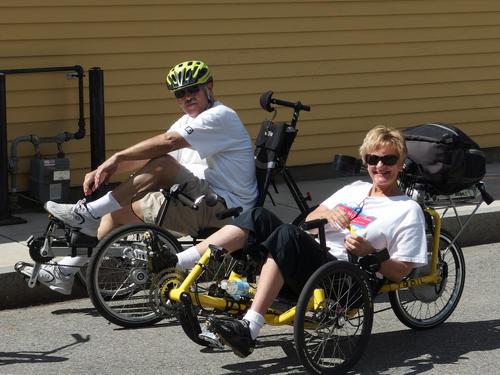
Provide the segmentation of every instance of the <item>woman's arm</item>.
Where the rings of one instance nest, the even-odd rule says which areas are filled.
[[[339,230],[348,227],[350,222],[348,215],[340,208],[336,208],[330,209],[324,205],[320,205],[306,217],[306,221],[310,221],[318,219],[327,219],[332,228]],[[309,231],[313,234],[317,234],[317,229]]]
[[[389,260],[382,262],[379,272],[385,277],[393,282],[399,282],[410,273],[413,268],[413,263],[400,261],[393,259],[389,259]]]
[[[389,259],[383,262],[382,261],[379,271],[384,277],[394,282],[399,282],[410,273],[413,267],[413,263],[400,261],[395,259]],[[363,257],[376,251],[370,243],[370,242],[361,236],[351,233],[346,237],[345,244],[346,250],[359,257]]]

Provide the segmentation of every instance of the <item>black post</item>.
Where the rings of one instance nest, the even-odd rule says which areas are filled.
[[[104,104],[104,86],[103,71],[98,67],[94,67],[89,70],[89,89],[90,123],[90,133],[91,155],[91,168],[92,170],[96,169],[99,165],[105,161],[105,127]],[[92,198],[94,199],[98,198],[104,194],[105,190],[101,187],[97,191],[93,193]]]
[[[1,181],[0,192],[0,225],[9,225],[13,224],[26,223],[26,220],[16,217],[10,215],[11,211],[9,206],[8,175],[7,130],[7,117],[6,94],[6,85],[5,74],[0,73],[0,154],[0,177]]]

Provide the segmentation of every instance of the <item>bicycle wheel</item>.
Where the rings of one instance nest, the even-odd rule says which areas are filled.
[[[167,231],[154,225],[145,224],[123,226],[112,232],[99,243],[98,247],[94,250],[88,266],[88,291],[91,301],[104,318],[115,324],[128,328],[153,325],[168,315],[175,316],[175,312],[168,312],[168,306],[161,305],[160,290],[161,285],[164,281],[165,275],[149,273],[148,264],[151,254],[160,250],[178,253],[181,249],[177,240]]]
[[[465,264],[461,248],[456,242],[450,246],[453,237],[445,231],[441,231],[439,244],[438,265],[438,272],[440,281],[436,284],[422,285],[407,289],[390,292],[389,296],[392,309],[400,321],[407,326],[414,329],[425,329],[434,327],[442,323],[452,314],[460,299],[465,281]],[[430,273],[430,265],[418,268],[414,272],[413,277],[423,276]],[[428,248],[432,249],[432,236],[428,233]],[[431,254],[429,251],[429,264]]]
[[[218,340],[215,335],[211,334],[206,330],[202,329],[206,316],[218,313],[214,310],[203,306],[195,300],[191,306],[184,306],[179,311],[178,317],[182,328],[186,335],[195,343],[202,346],[220,346],[214,341]],[[223,297],[224,295],[220,288],[220,281],[228,278],[230,274],[237,262],[232,256],[226,255],[220,262],[212,258],[210,262],[193,286],[191,290],[196,296],[204,294],[216,297]],[[205,339],[199,336],[203,331],[205,335]]]
[[[322,266],[310,277],[300,295],[297,305],[294,326],[294,334],[295,346],[299,359],[308,372],[315,374],[343,374],[356,364],[366,348],[371,332],[373,320],[373,301],[365,274],[356,265],[343,261],[333,261]],[[323,295],[321,302],[313,307],[310,303],[312,296]]]

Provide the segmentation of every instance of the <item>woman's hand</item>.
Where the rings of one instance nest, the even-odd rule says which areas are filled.
[[[345,246],[348,251],[355,255],[359,257],[363,257],[375,251],[374,247],[365,238],[354,233],[350,233],[345,240]]]
[[[307,216],[306,221],[309,221],[319,219],[327,219],[332,228],[338,231],[348,227],[350,223],[349,217],[343,209],[337,207],[332,209],[330,209],[324,206],[320,205],[317,209]]]

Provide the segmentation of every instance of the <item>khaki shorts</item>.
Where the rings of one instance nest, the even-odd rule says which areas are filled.
[[[215,215],[227,208],[224,203],[218,202],[216,206],[212,207],[207,206],[204,200],[196,210],[184,205],[177,200],[172,200],[169,205],[162,227],[182,235],[186,235],[197,236],[200,230],[206,228],[219,228],[232,221],[230,217],[223,220],[218,220]],[[194,200],[201,195],[213,193],[213,191],[205,180],[200,179],[183,166],[181,166],[174,183],[181,184],[187,183],[182,192]],[[158,191],[149,193],[140,200],[145,223],[154,223],[159,212],[161,206],[165,199],[162,193]]]

